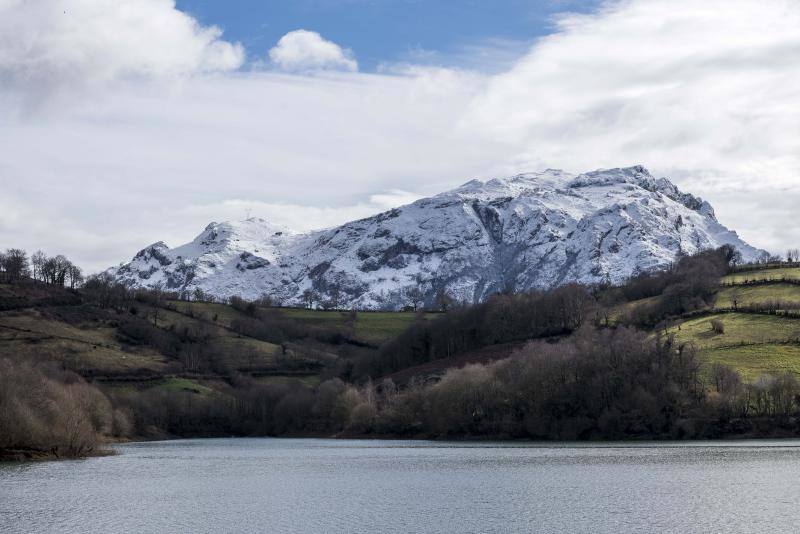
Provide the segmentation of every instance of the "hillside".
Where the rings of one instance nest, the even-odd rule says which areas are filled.
[[[141,380],[145,381],[164,376],[201,380],[219,378],[219,370],[183,370],[176,354],[182,344],[201,343],[222,356],[213,363],[224,370],[282,377],[298,376],[298,362],[305,362],[312,368],[318,367],[321,354],[335,359],[342,344],[360,348],[376,347],[386,340],[400,333],[416,319],[414,312],[360,312],[318,311],[288,308],[276,310],[279,315],[288,318],[292,324],[322,327],[323,334],[340,333],[343,339],[330,343],[305,338],[306,334],[298,335],[298,340],[276,344],[236,331],[236,321],[251,320],[251,316],[227,304],[167,300],[157,306],[146,302],[137,302],[130,307],[135,314],[102,308],[89,303],[76,292],[63,291],[71,297],[66,304],[53,304],[36,300],[38,293],[60,294],[60,291],[42,287],[29,288],[0,284],[0,292],[18,302],[14,308],[0,311],[0,357],[20,357],[59,362],[65,368],[87,377],[109,383]],[[174,346],[167,340],[152,341],[131,327],[132,320],[136,326],[147,325],[150,331],[175,336]]]
[[[85,454],[97,446],[92,433],[112,439],[231,435],[309,435],[482,436],[539,438],[710,437],[726,435],[765,435],[792,430],[759,420],[788,414],[800,389],[800,300],[793,280],[800,268],[791,266],[767,269],[745,266],[751,277],[726,274],[735,255],[725,248],[684,258],[664,272],[640,275],[623,285],[597,288],[569,285],[543,292],[496,295],[479,305],[454,308],[447,312],[362,312],[270,307],[236,298],[227,303],[180,300],[164,292],[132,291],[98,276],[76,291],[30,281],[0,285],[0,408],[0,425],[17,437],[24,428],[37,446],[23,453],[32,457],[49,454],[42,444],[51,443],[77,419],[84,425],[83,436],[70,454]],[[54,402],[42,404],[32,384],[45,383]],[[35,416],[45,423],[27,420],[47,405],[49,412]],[[9,425],[7,417],[22,417],[25,423]],[[0,457],[8,452],[9,443],[0,442]],[[686,426],[688,421],[705,421],[699,426]]]
[[[132,287],[149,288],[159,287],[191,296],[196,291],[219,298],[238,296],[253,299],[266,295],[282,305],[393,310],[422,305],[436,309],[445,299],[474,304],[497,292],[546,289],[572,282],[591,284],[610,282],[618,285],[637,273],[666,267],[680,254],[690,254],[728,244],[735,246],[746,261],[753,261],[763,253],[740,240],[737,235],[718,222],[709,203],[681,191],[666,178],[656,178],[640,167],[596,171],[578,175],[553,170],[485,181],[473,180],[453,190],[384,213],[327,230],[298,234],[260,219],[211,224],[190,243],[171,249],[161,241],[143,249],[129,262],[110,270],[115,279]]]
[[[800,378],[800,266],[777,266],[766,268],[744,266],[740,272],[735,272],[722,277],[712,304],[683,318],[679,317],[667,321],[666,333],[674,336],[679,343],[689,343],[698,350],[698,355],[706,365],[707,372],[714,363],[727,365],[739,373],[747,380],[755,380],[764,375],[788,372]],[[632,317],[643,314],[647,308],[656,304],[664,297],[656,296],[625,303],[614,313],[617,318]],[[714,330],[715,321],[722,326]]]
[[[82,455],[97,447],[89,426],[114,439],[167,437],[176,435],[261,434],[276,430],[246,430],[237,407],[257,396],[304,396],[330,377],[347,376],[353,363],[416,321],[430,319],[439,314],[320,311],[293,309],[264,309],[216,303],[181,301],[122,291],[106,302],[111,287],[100,288],[103,298],[92,292],[92,282],[81,292],[29,281],[0,286],[0,369],[5,369],[0,383],[0,458],[51,457],[50,446],[55,444],[59,455]],[[90,419],[79,437],[70,435],[69,425],[83,409]],[[37,387],[18,390],[16,384],[47,382],[48,388],[39,393]],[[26,409],[27,395],[52,395],[54,404],[42,404],[42,397],[31,398]],[[66,403],[60,397],[74,397],[77,386],[80,398]],[[4,441],[21,435],[22,443]]]

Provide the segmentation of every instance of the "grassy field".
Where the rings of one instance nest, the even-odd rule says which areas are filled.
[[[399,334],[415,321],[416,314],[412,312],[381,312],[361,311],[356,314],[354,329],[354,335],[356,339],[370,344],[377,345]],[[342,328],[346,328],[351,312],[312,310],[306,309],[284,308],[279,311],[287,316],[300,321],[320,323]],[[427,313],[424,318],[431,319],[440,315],[436,313]]]
[[[627,317],[633,317],[638,313],[642,312],[659,301],[662,297],[659,295],[620,304],[613,307],[609,314],[609,321],[616,322]]]
[[[739,313],[721,313],[687,320],[671,327],[668,332],[675,335],[678,342],[692,342],[698,349],[705,349],[746,344],[766,344],[800,340],[800,320],[774,316]],[[715,319],[721,320],[725,328],[725,334],[717,334],[711,330],[711,322]]]
[[[136,371],[163,372],[167,367],[168,363],[164,356],[148,348],[138,348],[133,351],[119,343],[115,335],[115,329],[104,325],[78,326],[45,318],[35,310],[26,310],[19,312],[0,314],[0,356],[13,357],[21,356],[36,360],[61,362],[71,369],[98,374],[118,374]]]
[[[384,312],[358,311],[353,328],[353,335],[357,340],[374,345],[378,345],[387,340],[399,334],[414,322],[416,316],[415,312]],[[196,302],[172,301],[178,310],[184,314],[190,312],[205,321],[212,321],[222,326],[229,327],[236,318],[246,318],[244,314],[227,305],[214,303]],[[288,317],[299,321],[329,326],[345,330],[349,328],[350,318],[350,312],[344,311],[329,311],[298,308],[275,308],[276,311]],[[424,315],[428,319],[438,317],[438,313],[428,313]],[[169,316],[168,321],[180,324],[182,320]]]
[[[734,295],[736,298],[739,306],[743,306],[777,300],[788,303],[800,303],[800,286],[791,284],[776,283],[767,285],[735,287],[726,287],[721,289],[717,295],[715,306],[719,308],[732,308]]]
[[[777,282],[786,279],[800,280],[800,268],[792,267],[790,268],[782,268],[768,269],[736,273],[725,276],[722,280],[722,284],[731,283],[741,283],[749,281],[773,281]]]
[[[741,313],[718,313],[675,323],[668,331],[680,342],[691,342],[698,349],[701,359],[707,363],[724,363],[738,370],[747,381],[766,373],[792,372],[800,376],[800,320],[768,315]],[[728,275],[721,280],[723,285],[718,292],[713,307],[723,309],[733,308],[734,297],[739,307],[776,301],[800,305],[800,286],[781,282],[786,279],[800,279],[800,268],[791,267],[759,270]],[[656,296],[622,304],[610,310],[610,320],[615,321],[642,313],[661,297]],[[773,281],[769,284],[752,286],[724,287],[724,284],[739,283],[752,280]],[[713,333],[710,322],[716,319],[723,321],[724,334]]]
[[[706,363],[720,363],[725,364],[737,370],[746,381],[754,380],[764,374],[778,374],[789,372],[800,376],[800,345],[763,344],[734,347],[727,347],[705,350],[700,353]]]
[[[56,361],[75,371],[92,376],[114,376],[130,374],[149,374],[168,373],[177,364],[160,353],[146,346],[125,344],[118,336],[116,328],[106,321],[66,322],[32,308],[0,313],[0,357],[21,357],[44,361]],[[209,346],[224,349],[223,353],[227,355],[226,366],[235,369],[262,368],[274,366],[282,347],[259,340],[239,335],[227,329],[175,312],[161,309],[159,313],[158,326],[162,328],[179,328],[205,329],[210,336]],[[149,316],[153,310],[147,307],[142,307],[142,311]],[[231,309],[228,317],[239,312]]]
[[[229,306],[224,304],[201,302],[170,301],[170,304],[175,306],[178,311],[184,314],[188,313],[192,313],[199,319],[209,322],[213,322],[225,327],[229,328],[235,319],[239,319],[246,318],[246,315]]]
[[[752,379],[766,373],[780,373],[788,371],[800,375],[800,320],[773,316],[738,313],[726,313],[707,316],[688,320],[672,327],[670,331],[679,342],[691,342],[698,349],[700,357],[705,363],[724,363],[739,371],[745,379]],[[719,334],[712,331],[710,322],[715,319],[721,320],[725,327],[725,334]]]
[[[217,369],[203,379],[179,378],[183,369],[180,356],[162,353],[152,345],[138,343],[119,333],[117,327],[123,318],[115,310],[86,306],[67,291],[68,302],[53,301],[52,294],[62,295],[57,291],[50,293],[40,287],[8,287],[6,297],[35,305],[0,312],[0,357],[18,358],[59,362],[67,368],[89,377],[101,379],[112,387],[160,388],[205,394],[226,386],[210,382]],[[310,387],[317,386],[321,378],[313,374],[316,365],[332,363],[338,358],[338,348],[312,338],[294,340],[281,346],[239,334],[230,328],[236,319],[250,319],[244,313],[224,304],[174,301],[169,303],[174,309],[157,309],[157,327],[183,336],[187,329],[194,338],[206,339],[205,346],[216,355],[216,364],[236,372],[262,374],[266,372],[271,375],[255,379],[264,383],[300,382]],[[300,322],[326,325],[340,329],[357,340],[375,346],[400,333],[417,319],[416,313],[358,312],[354,317],[350,312],[297,309],[277,309],[274,311]],[[138,316],[152,323],[156,308],[140,302],[136,304]],[[309,365],[305,374],[298,374],[297,365]],[[152,375],[161,375],[167,378],[154,381]],[[439,314],[431,313],[424,316],[431,319]],[[279,374],[286,364],[286,376]],[[35,289],[43,295],[31,294]]]
[[[186,305],[194,304],[193,312],[199,314],[194,318],[180,313],[167,310],[159,310],[158,325],[162,327],[206,329],[212,337],[212,343],[216,346],[232,349],[224,352],[232,354],[226,364],[232,368],[261,367],[275,364],[275,355],[281,352],[281,347],[271,343],[240,335],[222,326],[229,325],[231,321],[241,314],[228,306],[217,304],[189,303],[179,303]],[[221,326],[216,326],[213,321],[214,314],[218,314],[217,321]],[[189,306],[180,307],[185,313]],[[228,308],[228,311],[216,309],[219,308]]]

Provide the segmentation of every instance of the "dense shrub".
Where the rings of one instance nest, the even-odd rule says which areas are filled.
[[[51,452],[59,456],[80,456],[97,450],[104,435],[112,432],[113,414],[110,402],[100,391],[86,383],[77,375],[60,371],[47,370],[29,363],[0,360],[0,449],[32,449]]]
[[[721,319],[715,318],[710,321],[711,330],[716,334],[721,335],[725,333],[725,327],[724,323]]]

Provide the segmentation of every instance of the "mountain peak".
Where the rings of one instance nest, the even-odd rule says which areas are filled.
[[[581,174],[576,177],[569,183],[569,187],[575,188],[593,186],[601,186],[626,183],[636,185],[652,191],[655,186],[655,180],[646,168],[640,165],[630,167],[607,169],[601,169]]]
[[[158,282],[175,291],[192,291],[196,286],[217,297],[241,296],[252,299],[265,293],[287,305],[301,305],[310,290],[317,305],[346,308],[396,309],[423,301],[430,306],[443,289],[459,301],[476,302],[496,292],[547,288],[574,281],[583,283],[620,282],[641,271],[663,268],[680,255],[731,243],[749,260],[761,253],[741,240],[718,222],[709,203],[680,190],[666,178],[654,178],[643,166],[596,170],[577,175],[554,169],[468,182],[452,190],[383,213],[326,230],[297,234],[258,218],[209,224],[194,241],[171,250],[161,242],[141,251],[130,263],[111,270],[118,280],[131,285],[149,287]]]

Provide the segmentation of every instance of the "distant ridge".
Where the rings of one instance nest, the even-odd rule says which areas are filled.
[[[666,267],[678,256],[728,244],[735,246],[747,262],[764,253],[742,241],[737,234],[719,223],[710,204],[679,189],[666,178],[655,178],[641,165],[573,175],[556,169],[482,181],[472,180],[450,191],[335,228],[300,234],[258,218],[210,224],[190,243],[171,249],[161,241],[143,249],[128,263],[108,270],[117,280],[140,288],[160,284],[171,291],[192,292],[197,288],[218,298],[271,296],[283,304],[368,309],[398,309],[415,304],[431,305],[445,293],[457,301],[478,302],[492,293],[554,287],[568,282],[595,283],[620,283],[639,272]]]

